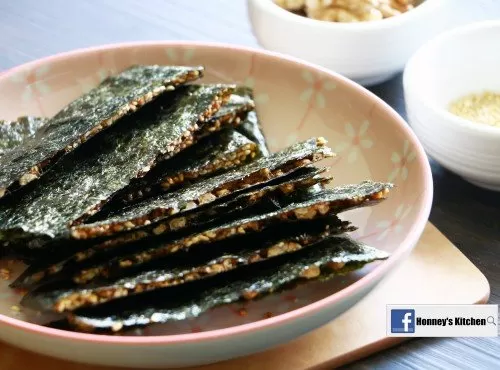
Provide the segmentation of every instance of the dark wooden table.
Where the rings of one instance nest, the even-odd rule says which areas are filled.
[[[249,46],[258,46],[251,32],[244,0],[85,0],[0,0],[0,71],[45,56],[77,48],[117,42],[148,40],[191,40],[224,42]],[[491,286],[490,303],[500,304],[500,194],[479,189],[469,184],[433,162],[435,195],[431,221],[469,257],[487,277]],[[491,369],[500,368],[500,338],[471,339],[430,339],[414,340],[351,365],[350,368],[385,368],[390,367],[427,369],[432,368]],[[388,82],[372,88],[372,91],[392,105],[399,112],[405,116],[401,77],[399,76]],[[500,0],[473,0],[486,3],[500,19]],[[458,5],[466,0],[454,0]]]

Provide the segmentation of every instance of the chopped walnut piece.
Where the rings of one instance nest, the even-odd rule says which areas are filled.
[[[3,268],[1,268],[0,271],[0,280],[9,280],[11,278],[11,274],[10,270]]]
[[[267,319],[272,317],[275,315],[271,312],[267,312],[264,314],[264,318]]]
[[[419,0],[305,0],[305,8],[306,16],[313,19],[325,21],[346,23],[351,22],[358,22],[380,20],[402,14],[411,10],[418,5]]]
[[[274,0],[275,3],[279,6],[287,10],[291,11],[295,11],[303,9],[305,5],[306,0]]]
[[[19,306],[15,305],[14,305],[12,306],[11,307],[11,311],[15,313],[17,313],[21,312],[21,308]]]
[[[176,230],[182,228],[186,226],[186,218],[184,217],[177,217],[179,218],[175,218],[170,221],[169,222],[169,226],[171,230]]]
[[[335,271],[342,270],[340,269],[344,268],[345,264],[344,262],[337,262],[331,261],[333,262],[329,262],[327,265],[329,268]]]
[[[306,268],[302,271],[300,276],[303,278],[308,279],[312,279],[317,277],[320,275],[321,271],[319,267],[315,265],[313,265]]]
[[[38,178],[38,176],[34,174],[30,173],[26,173],[20,177],[19,182],[20,185],[23,186],[27,185],[28,183]]]
[[[255,298],[258,294],[258,292],[254,291],[246,291],[244,292],[243,293],[243,298],[246,300],[251,300]]]

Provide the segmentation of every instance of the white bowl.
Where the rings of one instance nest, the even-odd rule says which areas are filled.
[[[410,124],[422,143],[428,154],[445,167],[472,183],[487,189],[500,191],[500,128],[472,122],[454,115],[446,110],[450,102],[465,95],[490,90],[500,92],[500,21],[488,21],[473,24],[446,32],[422,47],[409,61],[404,74],[404,86],[408,117]]]
[[[300,16],[281,8],[271,0],[248,0],[248,11],[254,34],[262,47],[304,59],[335,71],[363,85],[371,85],[385,81],[403,69],[405,64],[414,52],[424,43],[446,27],[451,9],[451,0],[427,0],[413,10],[401,15],[379,21],[352,23],[338,23],[315,20]]]

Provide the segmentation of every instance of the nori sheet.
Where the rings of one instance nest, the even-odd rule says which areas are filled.
[[[73,150],[83,142],[87,140],[122,117],[136,110],[167,90],[172,90],[176,86],[186,82],[198,79],[203,73],[203,67],[163,66],[134,66],[115,76],[109,77],[97,87],[70,103],[46,123],[41,129],[37,131],[33,139],[26,142],[5,154],[2,158],[0,169],[0,195],[8,190],[12,191],[39,177],[44,169],[55,162],[64,154]]]
[[[97,278],[109,276],[113,271],[131,269],[182,251],[201,245],[210,246],[213,242],[228,239],[234,239],[249,234],[259,232],[283,223],[288,223],[292,228],[298,220],[312,220],[347,211],[355,208],[374,205],[385,199],[391,187],[391,184],[376,182],[366,181],[359,184],[345,185],[316,192],[307,192],[294,194],[283,198],[280,203],[272,210],[264,209],[264,211],[257,209],[255,213],[248,214],[244,213],[238,218],[233,218],[228,222],[223,222],[216,220],[201,227],[195,233],[173,240],[168,234],[163,237],[151,238],[128,245],[119,255],[108,258],[75,274],[73,281],[80,283],[86,283]]]
[[[242,122],[237,128],[238,131],[249,138],[251,140],[256,143],[259,148],[259,152],[260,156],[268,156],[270,153],[264,133],[260,123],[259,117],[256,110],[253,110],[248,113],[246,117]],[[244,86],[238,86],[235,91],[234,95],[238,95],[243,99],[254,101],[253,92],[251,88]]]
[[[255,110],[248,113],[246,117],[240,124],[236,129],[243,134],[256,143],[259,149],[259,156],[269,156],[270,152],[268,148],[266,139],[265,137],[256,111]]]
[[[215,114],[212,120],[219,119],[236,114],[249,112],[255,108],[255,106],[251,92],[248,88],[237,85],[233,93],[230,97],[227,103],[223,105],[219,111]]]
[[[20,239],[26,242],[28,248],[42,247],[50,238],[68,238],[69,226],[94,213],[115,193],[129,184],[130,180],[147,173],[159,157],[167,158],[193,143],[192,135],[220,106],[221,100],[228,97],[233,89],[232,85],[191,85],[181,87],[170,93],[164,95],[135,114],[126,118],[120,125],[115,125],[80,148],[65,156],[38,182],[32,191],[19,195],[14,203],[0,205],[0,241],[12,242],[13,239]]]
[[[244,300],[258,299],[270,294],[291,289],[297,285],[316,280],[327,280],[350,271],[358,269],[368,263],[389,258],[387,253],[368,246],[344,236],[333,236],[318,244],[289,255],[280,256],[255,265],[242,268],[210,278],[159,291],[124,298],[98,306],[79,310],[68,315],[68,321],[48,324],[51,326],[68,328],[68,323],[73,330],[101,333],[121,332],[127,329],[147,326],[153,324],[184,320],[197,317],[212,308]]]
[[[274,210],[276,200],[283,194],[287,194],[293,191],[299,191],[314,186],[322,186],[330,181],[332,177],[320,177],[326,169],[318,169],[313,166],[307,166],[298,169],[287,175],[264,183],[247,192],[229,199],[225,199],[182,213],[164,221],[160,221],[97,243],[93,240],[81,242],[82,248],[75,247],[79,252],[58,256],[57,254],[48,260],[38,261],[27,269],[10,285],[14,288],[32,288],[48,281],[59,280],[73,271],[89,266],[103,259],[108,259],[115,255],[114,248],[121,248],[125,245],[153,236],[168,233],[176,233],[171,236],[189,234],[190,230],[197,229],[203,225],[214,221],[223,222],[229,222],[237,214],[250,213],[253,207],[258,207],[261,212],[269,206],[268,199],[272,199],[271,206]],[[77,240],[71,243],[79,243]]]
[[[144,177],[133,182],[121,192],[119,199],[126,203],[135,202],[149,195],[172,191],[180,187],[185,186],[223,172],[227,170],[244,164],[255,157],[256,144],[233,129],[226,129],[218,133],[208,136],[189,148],[169,159],[161,162]]]
[[[285,172],[334,155],[326,145],[326,140],[322,138],[314,138],[303,142],[297,143],[279,152],[272,154],[268,157],[263,157],[244,166],[232,169],[220,175],[212,177],[202,182],[175,192],[163,194],[146,199],[138,203],[122,209],[111,215],[107,215],[105,220],[72,227],[72,236],[76,239],[83,239],[115,234],[126,230],[130,230],[141,226],[145,223],[151,223],[169,217],[174,214],[196,207],[201,204],[207,204],[218,198],[235,195],[252,185],[268,180],[273,171],[278,170],[281,176]],[[219,195],[221,190],[225,190],[223,194]]]
[[[239,125],[240,121],[245,118],[248,112],[252,111],[255,107],[254,101],[241,87],[237,86],[227,102],[221,108],[210,120],[210,122],[215,122],[217,121],[224,122],[227,124],[232,124],[235,126]]]
[[[287,227],[278,227],[266,232],[251,235],[240,239],[238,243],[223,241],[212,245],[208,248],[195,248],[186,253],[179,253],[136,272],[130,272],[124,277],[118,273],[105,279],[84,285],[71,284],[71,280],[56,284],[49,284],[28,293],[22,300],[22,305],[38,310],[62,312],[73,311],[82,307],[94,306],[120,298],[155,290],[162,289],[213,276],[289,253],[293,253],[321,241],[329,236],[343,233],[352,230],[348,223],[343,222],[334,216],[330,218],[296,223],[292,231]]]
[[[6,153],[24,143],[34,136],[37,131],[47,123],[48,119],[43,117],[27,116],[23,116],[13,121],[8,121],[0,120],[0,158]]]

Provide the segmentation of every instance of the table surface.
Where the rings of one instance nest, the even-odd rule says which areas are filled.
[[[149,40],[183,40],[216,41],[258,47],[246,15],[246,5],[244,0],[152,0],[144,1],[122,0],[17,0],[0,2],[0,71],[45,56],[77,48],[119,42]],[[430,219],[486,276],[491,286],[490,303],[500,304],[500,194],[480,189],[467,183],[431,160],[434,178],[435,194],[433,207]],[[500,340],[496,338],[424,339],[414,340],[351,365],[350,368],[460,368],[489,369],[498,368],[500,361]],[[462,11],[461,22],[485,18],[500,18],[500,0],[455,0],[457,8],[474,3],[475,9]],[[392,106],[402,115],[406,116],[400,75],[391,80],[370,89]]]

